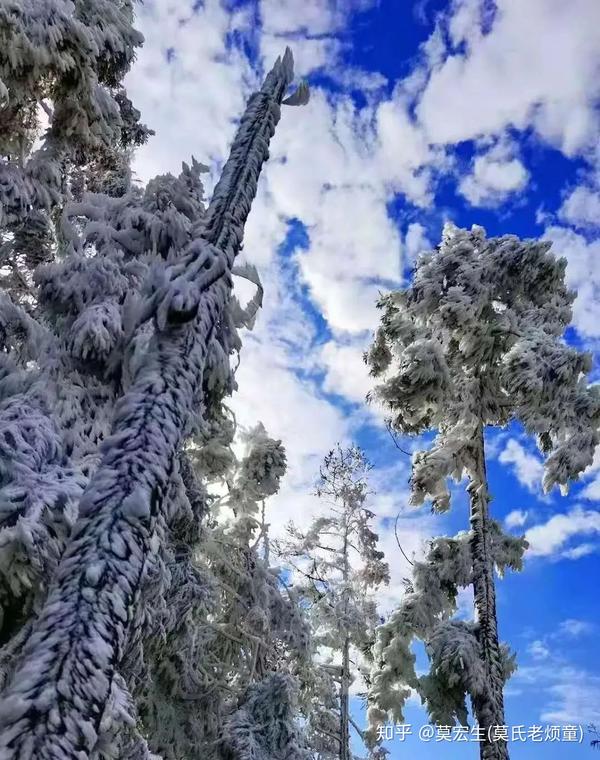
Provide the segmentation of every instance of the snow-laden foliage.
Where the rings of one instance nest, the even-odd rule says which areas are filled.
[[[564,277],[566,260],[553,257],[546,242],[523,241],[512,235],[487,239],[481,226],[466,232],[447,223],[441,244],[435,251],[419,256],[410,288],[384,296],[379,303],[383,311],[380,327],[367,357],[373,376],[385,379],[372,394],[389,410],[394,428],[407,435],[437,428],[440,436],[431,450],[420,454],[415,464],[415,504],[429,497],[440,510],[447,506],[448,490],[440,486],[450,477],[459,479],[465,470],[464,452],[479,419],[486,425],[503,426],[518,419],[535,437],[546,460],[545,489],[567,484],[591,463],[597,440],[595,421],[600,413],[600,393],[596,386],[588,387],[585,376],[591,366],[591,357],[570,347],[561,338],[570,321],[574,294],[567,290]]]
[[[431,540],[425,559],[414,563],[412,582],[400,605],[378,629],[374,657],[375,662],[369,694],[369,738],[376,737],[376,727],[390,717],[395,721],[404,722],[403,707],[412,690],[416,691],[425,705],[432,721],[441,725],[466,724],[466,697],[485,694],[486,687],[476,624],[451,619],[457,610],[459,590],[468,588],[473,582],[472,531],[460,533],[455,538],[439,537]],[[524,539],[505,535],[497,522],[489,520],[493,564],[500,574],[507,566],[520,570],[526,544]],[[431,665],[430,674],[418,677],[415,668],[415,657],[411,645],[415,638],[425,642]],[[507,649],[501,644],[501,654],[505,678],[510,676],[512,659]]]
[[[0,530],[2,571],[12,595],[20,599],[24,609],[31,609],[40,593],[44,595],[54,567],[63,550],[78,513],[78,502],[90,474],[100,459],[99,445],[107,438],[116,401],[123,391],[123,375],[132,377],[143,343],[142,335],[125,347],[126,299],[140,290],[153,260],[150,241],[137,234],[134,225],[142,218],[150,230],[159,231],[167,241],[169,227],[190,228],[187,216],[164,225],[147,207],[152,206],[133,188],[125,197],[114,199],[94,194],[86,198],[86,209],[93,221],[84,220],[81,204],[66,205],[63,226],[71,240],[69,252],[55,262],[38,266],[33,277],[37,287],[36,307],[31,317],[4,296],[0,306],[0,318],[5,334],[13,337],[4,369],[0,424],[8,449],[2,463],[5,470],[1,488],[4,517]],[[155,253],[156,262],[169,253],[170,248],[161,248]],[[201,193],[200,176],[196,170],[194,196]],[[130,241],[126,250],[113,237],[118,229],[121,241]],[[190,170],[185,166],[182,176],[189,179]],[[131,241],[136,237],[141,237],[136,249]],[[26,586],[19,577],[27,577]]]
[[[413,687],[426,703],[432,720],[450,723],[465,719],[465,696],[469,694],[478,723],[484,728],[504,723],[503,686],[513,664],[498,640],[495,603],[494,568],[502,575],[506,567],[520,570],[525,541],[504,534],[499,525],[490,520],[484,445],[484,428],[519,421],[528,433],[535,435],[545,459],[544,487],[548,490],[557,484],[564,488],[591,463],[598,440],[600,392],[586,383],[591,357],[567,346],[561,337],[569,323],[574,295],[567,290],[564,279],[566,260],[553,258],[546,242],[522,241],[513,235],[487,239],[483,229],[475,226],[469,231],[446,224],[440,246],[418,258],[411,286],[381,298],[382,320],[367,358],[372,375],[382,380],[371,395],[389,411],[391,428],[405,435],[435,430],[437,435],[430,449],[414,454],[411,484],[413,505],[430,500],[435,511],[442,512],[450,508],[449,479],[468,478],[471,532],[455,539],[434,542],[425,564],[415,567],[415,589],[380,630],[377,647],[379,657],[371,689],[371,730],[389,714],[400,720],[402,704]],[[473,586],[477,621],[475,627],[450,620],[458,587]],[[415,636],[425,641],[432,669],[426,679],[416,677],[410,645]],[[480,745],[483,760],[507,759],[506,743],[485,741]]]
[[[290,680],[308,655],[308,629],[295,599],[282,590],[276,570],[269,567],[260,552],[263,526],[259,523],[260,501],[276,492],[285,469],[285,454],[280,442],[269,438],[262,425],[244,435],[247,450],[239,462],[232,453],[221,472],[213,469],[209,482],[210,492],[224,480],[229,483],[226,494],[208,493],[208,516],[194,542],[184,535],[173,549],[178,553],[172,558],[179,561],[184,547],[192,547],[191,561],[186,567],[193,570],[202,582],[191,587],[204,591],[189,602],[174,604],[171,596],[167,597],[164,611],[170,618],[156,627],[157,634],[147,640],[145,651],[151,646],[151,660],[144,682],[139,684],[140,715],[153,747],[166,760],[176,760],[181,757],[198,757],[219,760],[227,739],[228,726],[239,710],[246,710],[245,700],[255,684],[265,682],[275,673],[287,673]],[[200,439],[189,449],[188,456],[193,468],[206,459]],[[174,582],[183,580],[180,573],[171,586],[170,594],[181,595],[181,589]],[[290,716],[284,717],[289,730],[295,714],[290,706]],[[272,725],[272,731],[284,730]]]
[[[300,735],[295,721],[297,699],[294,681],[288,676],[281,674],[274,674],[249,689],[241,706],[224,724],[221,754],[222,760],[308,760],[311,756]]]
[[[378,537],[371,526],[374,515],[366,506],[370,465],[361,450],[354,446],[343,450],[339,445],[325,457],[316,493],[327,506],[324,514],[314,519],[306,530],[289,525],[289,540],[279,545],[283,560],[291,566],[294,591],[306,607],[312,631],[316,658],[312,673],[305,673],[304,678],[308,685],[308,703],[305,707],[310,745],[319,758],[341,758],[351,760],[349,698],[351,683],[364,679],[370,668],[375,628],[379,622],[375,598],[376,589],[389,581],[388,567],[377,545]]]
[[[124,152],[112,149],[141,139],[135,110],[117,88],[140,39],[132,29],[130,4],[110,1],[86,3],[4,3],[0,23],[4,44],[0,60],[1,78],[17,110],[42,101],[53,115],[44,146],[25,163],[10,158],[2,164],[2,231],[11,247],[21,244],[14,226],[40,208],[48,225],[63,217],[52,229],[54,260],[25,262],[29,295],[23,305],[5,295],[0,300],[0,325],[4,351],[0,375],[0,429],[6,450],[0,484],[1,662],[0,753],[3,757],[147,757],[154,749],[142,718],[159,674],[168,683],[178,662],[177,688],[188,693],[195,689],[195,656],[202,642],[195,638],[194,618],[208,615],[215,594],[212,568],[194,555],[209,505],[203,470],[198,473],[183,447],[191,435],[206,442],[223,420],[222,398],[236,386],[228,359],[240,346],[237,327],[251,325],[260,297],[245,310],[231,297],[232,274],[256,184],[292,73],[291,55],[279,60],[249,104],[207,213],[202,202],[201,165],[194,161],[178,176],[158,177],[143,190],[131,186]],[[253,485],[253,495],[264,498],[275,491],[286,460],[277,446],[245,463],[239,482]],[[269,619],[294,632],[301,626],[290,623],[291,605],[279,594],[275,577],[266,567],[258,585],[271,590]],[[105,182],[100,155],[104,147],[113,158],[114,176]],[[28,145],[22,128],[19,150]],[[271,445],[263,430],[262,448]],[[256,278],[247,266],[240,274]],[[228,447],[226,429],[220,445]]]
[[[37,264],[51,260],[58,236],[53,226],[53,208],[62,206],[68,195],[72,180],[77,176],[81,187],[90,184],[91,175],[100,176],[114,169],[121,151],[142,144],[151,132],[138,122],[140,115],[126,96],[121,84],[143,39],[133,26],[132,2],[114,0],[7,0],[0,4],[0,229],[0,282],[18,301],[29,302],[36,296],[30,275]]]

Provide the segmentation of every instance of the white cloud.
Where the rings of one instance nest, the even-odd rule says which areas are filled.
[[[499,204],[512,194],[524,188],[528,178],[528,172],[518,158],[505,159],[495,155],[493,150],[486,154],[478,156],[474,159],[472,173],[459,182],[459,192],[474,206],[494,206]]]
[[[409,224],[406,231],[404,243],[405,259],[405,266],[412,266],[414,263],[419,253],[425,252],[431,250],[432,246],[426,234],[425,227],[417,221]]]
[[[368,71],[346,67],[340,72],[336,72],[335,77],[341,86],[350,90],[357,90],[364,94],[368,94],[379,90],[388,84],[388,80],[385,76],[378,72]]]
[[[358,109],[348,97],[329,97],[316,89],[309,107],[299,114],[283,120],[273,145],[273,160],[266,169],[267,181],[276,209],[285,216],[302,220],[307,230],[310,245],[297,256],[302,276],[314,301],[333,330],[355,333],[373,329],[378,321],[375,304],[379,291],[401,283],[402,249],[399,228],[390,216],[388,205],[396,193],[402,193],[414,203],[424,205],[431,201],[432,170],[444,164],[444,154],[430,149],[404,104],[397,99]]]
[[[432,201],[431,186],[432,175],[430,169],[444,167],[446,163],[444,152],[431,148],[421,127],[410,114],[407,102],[403,94],[403,87],[398,87],[391,100],[380,103],[376,112],[376,151],[373,156],[376,175],[395,192],[402,192],[413,203],[423,206],[427,205]]]
[[[569,287],[577,291],[577,298],[573,306],[573,324],[583,336],[591,338],[600,338],[600,267],[598,263],[600,259],[600,239],[593,240],[588,242],[585,237],[565,227],[551,226],[545,230],[544,237],[553,243],[552,251],[557,256],[566,257],[568,264],[566,274],[566,280]]]
[[[396,101],[357,109],[348,96],[330,97],[316,89],[308,107],[303,114],[293,114],[283,119],[273,142],[272,159],[266,169],[267,182],[274,206],[284,217],[300,219],[307,229],[309,246],[297,254],[301,277],[307,285],[311,296],[333,330],[355,333],[373,329],[378,321],[375,304],[379,291],[401,282],[401,239],[398,227],[389,214],[388,204],[399,191],[417,203],[427,203],[430,198],[431,174],[428,167],[438,161],[438,155],[431,152],[402,104]]]
[[[521,687],[521,691],[526,695],[531,691],[531,697],[542,698],[545,702],[540,710],[539,720],[543,724],[567,724],[584,725],[600,722],[600,676],[594,673],[572,665],[553,655],[533,665],[520,665],[513,677],[514,683]]]
[[[529,645],[528,650],[529,654],[536,660],[543,660],[548,658],[550,654],[550,651],[543,641],[539,640],[535,640]]]
[[[400,240],[398,232],[388,216],[384,199],[371,189],[363,187],[341,187],[320,192],[319,208],[314,224],[309,227],[310,248],[297,254],[303,278],[309,287],[311,294],[333,329],[357,332],[373,329],[377,323],[377,312],[375,304],[380,290],[387,290],[385,282],[400,282]]]
[[[572,539],[579,536],[600,536],[600,512],[595,510],[585,510],[580,507],[575,507],[567,514],[555,514],[545,523],[534,526],[527,530],[525,537],[529,544],[528,553],[533,556],[561,556],[566,558],[575,559],[588,553],[589,543],[583,545],[584,549],[581,555],[581,547],[566,548],[566,544]]]
[[[575,638],[591,633],[594,629],[594,626],[590,623],[586,621],[575,619],[567,619],[560,624],[559,631],[563,635]]]
[[[188,160],[192,154],[199,160],[208,163],[225,157],[235,129],[235,121],[243,110],[247,95],[256,78],[246,57],[234,48],[228,49],[226,42],[228,32],[246,30],[248,20],[243,13],[228,13],[218,0],[208,0],[194,12],[191,0],[182,3],[176,9],[170,4],[152,0],[136,6],[136,25],[144,35],[146,41],[138,54],[136,63],[126,78],[125,85],[146,123],[156,131],[156,136],[137,151],[134,168],[144,182],[159,173],[178,172],[182,160]],[[172,61],[167,64],[167,51],[172,51]]]
[[[590,723],[600,722],[600,676],[581,668],[575,667],[554,655],[532,665],[521,665],[513,677],[514,683],[521,687],[522,692],[527,695],[531,690],[531,697],[544,699],[545,703],[540,710],[539,721],[544,724],[572,724],[585,726]]]
[[[509,439],[504,449],[500,454],[498,458],[501,463],[512,465],[512,469],[519,482],[532,492],[539,490],[541,485],[544,470],[542,462],[535,456],[526,451],[522,445],[515,439]]]
[[[375,0],[301,0],[260,0],[260,11],[261,19],[265,33],[282,35],[286,34],[323,35],[336,33],[346,26],[352,14],[365,9],[374,4]]]
[[[600,501],[600,477],[597,476],[594,480],[587,485],[580,495],[584,498],[593,501]]]
[[[530,689],[537,699],[542,698],[540,720],[549,724],[564,723],[584,724],[595,721],[600,715],[598,708],[600,693],[600,677],[594,673],[575,667],[568,662],[565,655],[574,644],[574,640],[594,632],[595,626],[587,621],[570,618],[561,622],[556,630],[534,640],[528,645],[527,651],[535,664],[520,664],[511,682],[517,689],[509,692],[527,696]]]
[[[283,38],[279,36],[264,35],[261,40],[261,53],[265,66],[274,61],[286,46],[290,47],[294,56],[294,65],[296,77],[306,77],[312,72],[329,66],[331,62],[337,59],[340,53],[340,41],[334,37],[316,38],[297,37],[292,39],[287,37]]]
[[[569,667],[563,667],[554,677],[556,682],[548,688],[551,697],[551,701],[541,714],[541,720],[548,723],[569,723],[577,725],[587,725],[600,722],[600,677],[580,669]]]
[[[311,271],[309,264],[305,264],[304,278],[310,289],[310,292],[332,329],[354,333],[360,333],[376,326],[378,318],[376,303],[382,288],[374,284],[366,284],[357,278],[343,277],[334,278],[334,273],[326,274],[316,271]]]
[[[318,502],[310,495],[322,458],[338,441],[343,442],[349,439],[351,427],[337,408],[322,397],[313,383],[295,376],[293,358],[264,335],[259,339],[246,336],[238,375],[239,391],[234,394],[231,404],[240,425],[248,427],[261,420],[271,436],[283,439],[288,458],[288,470],[281,493],[269,501],[268,508],[274,535],[278,535],[289,520],[301,514],[303,522],[318,512]]]
[[[564,662],[560,659],[566,647],[565,640],[574,640],[590,634],[594,631],[595,626],[587,621],[571,618],[561,622],[557,629],[531,641],[526,650],[533,660],[540,661],[551,660],[553,665],[557,666],[559,674],[564,668]],[[526,667],[523,676],[527,680],[529,670],[535,671],[535,668]]]
[[[455,42],[469,39],[466,50],[450,53],[443,62],[434,68],[420,101],[417,113],[432,141],[438,143],[455,143],[487,135],[499,135],[512,126],[522,130],[532,126],[543,139],[558,147],[567,155],[575,155],[592,147],[597,136],[598,118],[594,108],[600,96],[598,69],[600,62],[600,28],[597,0],[573,0],[569,4],[556,0],[498,0],[490,31],[482,35],[481,22],[482,15],[471,0],[459,0],[453,5]]]
[[[367,394],[373,387],[375,381],[368,375],[368,369],[363,359],[363,355],[366,345],[362,344],[344,344],[329,340],[321,349],[320,358],[326,371],[323,387],[325,391],[343,396],[353,402],[363,405]]]
[[[506,517],[504,521],[507,528],[511,528],[522,527],[527,521],[529,514],[527,511],[519,510],[512,510]]]
[[[455,3],[455,11],[449,20],[448,29],[450,38],[454,48],[463,43],[472,48],[474,43],[479,42],[481,35],[482,10],[480,0],[463,0],[463,2]]]
[[[593,553],[599,549],[598,545],[590,543],[585,543],[564,551],[562,557],[569,559],[576,560],[589,555]]]
[[[338,35],[349,23],[353,14],[369,7],[376,0],[285,0],[259,0],[259,13],[262,26],[260,44],[263,61],[269,62],[285,45],[289,45],[294,53],[296,74],[302,76],[326,66],[329,72],[335,69],[343,45]]]
[[[375,303],[380,290],[386,290],[389,284],[399,283],[401,270],[401,244],[399,231],[389,215],[387,205],[391,197],[379,161],[379,150],[368,125],[368,113],[358,111],[349,99],[330,101],[322,91],[314,91],[310,106],[283,119],[273,143],[272,160],[266,168],[266,181],[277,212],[288,218],[300,219],[307,229],[309,247],[296,253],[301,277],[309,289],[310,296],[334,330],[356,333],[373,329],[378,321]]]
[[[578,227],[600,227],[600,193],[597,191],[586,186],[582,185],[575,188],[564,201],[559,211],[559,216],[564,220]]]

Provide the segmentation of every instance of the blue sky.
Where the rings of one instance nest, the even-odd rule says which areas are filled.
[[[284,439],[291,465],[284,488],[270,507],[274,533],[291,518],[305,522],[320,509],[310,491],[320,458],[337,441],[358,440],[375,463],[373,510],[378,514],[382,544],[391,565],[392,583],[381,595],[381,610],[390,610],[402,595],[401,580],[411,569],[398,551],[390,526],[399,511],[401,541],[409,555],[419,556],[428,537],[467,528],[467,506],[460,486],[447,518],[408,508],[409,458],[397,451],[383,427],[381,413],[362,402],[370,384],[361,356],[377,323],[376,293],[404,284],[417,252],[437,242],[447,218],[462,226],[482,223],[489,235],[508,233],[552,239],[556,253],[567,258],[569,284],[579,292],[568,340],[596,354],[600,332],[600,152],[600,5],[597,0],[457,0],[453,2],[382,0],[147,0],[138,10],[138,23],[147,41],[126,84],[135,103],[157,135],[137,155],[135,168],[141,180],[177,168],[192,154],[212,167],[210,185],[218,174],[246,98],[274,57],[291,44],[299,73],[310,81],[313,96],[307,108],[284,110],[246,234],[245,257],[258,266],[266,289],[265,306],[254,332],[246,337],[233,405],[243,426],[262,420],[271,434]],[[600,722],[600,663],[596,644],[600,630],[597,585],[600,563],[600,459],[566,497],[540,492],[541,461],[532,443],[517,427],[487,433],[493,515],[514,532],[525,532],[531,544],[524,571],[498,582],[500,634],[518,654],[519,670],[507,687],[506,708],[510,725]],[[390,743],[391,757],[477,757],[476,745],[425,745],[412,738],[408,744]],[[594,756],[588,746],[515,744],[512,758]],[[427,722],[420,705],[410,702],[406,717],[415,727]]]

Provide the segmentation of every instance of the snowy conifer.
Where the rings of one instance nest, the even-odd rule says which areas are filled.
[[[251,687],[248,692],[241,707],[226,721],[222,732],[221,755],[222,760],[310,760],[310,754],[300,735],[295,719],[297,702],[296,686],[293,679],[283,674],[274,674],[262,682]]]
[[[209,437],[188,449],[189,462],[196,473],[208,476],[207,516],[194,543],[186,536],[174,549],[174,554],[193,548],[193,567],[202,580],[201,592],[187,608],[168,599],[164,608],[169,620],[147,644],[152,650],[147,679],[140,686],[140,715],[152,745],[164,760],[192,757],[221,760],[223,752],[229,758],[232,726],[249,710],[247,702],[260,686],[266,692],[275,675],[287,676],[288,713],[281,717],[290,732],[300,741],[296,720],[295,695],[297,690],[294,675],[308,655],[308,631],[299,607],[280,585],[276,568],[272,570],[260,555],[260,523],[258,519],[262,502],[277,492],[285,467],[285,454],[280,442],[269,438],[261,424],[245,436],[246,452],[238,462],[228,445],[234,426],[223,424],[220,438],[213,427]],[[213,487],[224,481],[228,483],[225,495],[218,496]],[[172,591],[181,596],[180,586],[173,584]],[[284,730],[275,726],[268,730]]]
[[[467,477],[470,502],[470,531],[455,538],[435,539],[424,562],[416,564],[413,590],[378,633],[377,666],[370,693],[372,730],[389,715],[402,720],[402,705],[411,686],[420,693],[433,720],[449,724],[466,721],[465,694],[471,698],[474,714],[487,735],[491,726],[504,724],[503,686],[515,663],[499,643],[496,616],[494,569],[519,568],[526,542],[506,535],[490,517],[484,446],[484,428],[519,421],[536,439],[545,458],[544,488],[564,487],[592,462],[600,413],[598,389],[588,388],[584,374],[590,369],[590,357],[567,346],[561,337],[570,320],[573,297],[564,284],[565,259],[555,259],[548,251],[550,244],[507,236],[487,239],[481,227],[466,231],[447,224],[439,248],[418,258],[411,287],[382,298],[383,318],[367,360],[374,376],[384,378],[373,394],[390,411],[392,428],[404,434],[438,431],[432,447],[413,456],[412,501],[417,505],[430,498],[434,510],[442,512],[451,506],[447,479]],[[471,585],[474,591],[476,618],[474,625],[451,620],[458,588]],[[431,662],[431,673],[417,679],[410,644],[413,637],[424,639]],[[485,760],[501,760],[507,757],[506,743],[484,740],[480,753]]]
[[[83,183],[90,167],[98,175],[114,164],[120,151],[142,144],[150,133],[139,121],[139,114],[127,97],[121,84],[143,39],[133,26],[132,2],[112,0],[91,0],[85,3],[68,0],[22,0],[0,3],[0,153],[3,157],[0,163],[0,283],[18,302],[31,303],[36,294],[30,277],[36,265],[53,258],[57,236],[52,209],[61,208],[70,195],[71,181],[77,173]]]
[[[307,711],[310,744],[317,757],[323,760],[331,759],[352,760],[350,748],[350,729],[351,721],[349,705],[351,683],[368,673],[375,628],[379,621],[374,594],[380,585],[389,581],[388,567],[377,547],[378,538],[371,526],[373,514],[365,505],[368,495],[368,473],[370,466],[362,450],[355,446],[343,449],[339,445],[325,457],[316,494],[328,505],[325,514],[314,519],[308,530],[303,531],[291,524],[289,528],[290,540],[279,546],[294,572],[294,588],[297,595],[307,605],[317,660],[312,676],[313,700]]]
[[[203,210],[201,164],[184,165],[180,175],[158,177],[141,190],[131,185],[126,150],[147,135],[119,84],[142,38],[132,27],[131,3],[114,0],[74,3],[67,0],[3,3],[0,12],[3,135],[13,135],[0,167],[0,220],[3,250],[22,258],[18,265],[27,287],[24,296],[12,282],[0,298],[0,326],[4,352],[0,357],[0,440],[3,475],[0,487],[0,603],[3,611],[0,632],[0,755],[7,758],[115,756],[150,757],[152,741],[140,719],[148,677],[170,644],[176,643],[190,616],[210,604],[211,576],[192,556],[209,507],[204,472],[197,473],[184,448],[191,435],[209,437],[221,414],[222,398],[235,387],[228,357],[241,347],[236,328],[251,324],[258,300],[245,311],[231,296],[232,275],[253,276],[251,269],[234,265],[256,184],[292,73],[291,54],[278,61],[248,106],[208,211]],[[38,103],[49,113],[50,127],[40,149],[28,155],[35,136]],[[47,240],[50,251],[38,260],[23,256],[37,245],[26,236]],[[274,488],[275,479],[259,487]]]

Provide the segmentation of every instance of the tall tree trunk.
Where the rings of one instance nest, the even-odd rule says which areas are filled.
[[[343,644],[342,664],[342,673],[340,689],[340,708],[341,712],[340,731],[341,744],[340,751],[340,760],[350,760],[350,750],[349,745],[350,741],[349,734],[349,687],[350,683],[349,672],[350,663],[349,656],[349,640],[347,636]]]
[[[350,760],[349,737],[349,706],[350,666],[349,649],[350,645],[349,636],[346,632],[344,637],[342,655],[342,668],[340,690],[340,760]],[[349,529],[346,517],[346,524],[344,533],[343,548],[343,568],[344,594],[344,626],[347,626],[347,609],[348,593],[347,584],[349,579],[348,540],[348,535]]]
[[[156,316],[155,336],[134,381],[117,405],[110,438],[103,445],[103,457],[83,496],[73,535],[53,578],[47,600],[41,609],[14,675],[0,700],[0,759],[5,760],[84,760],[98,755],[104,743],[130,710],[128,693],[118,669],[126,647],[139,633],[139,605],[141,590],[163,536],[166,496],[177,456],[202,395],[203,372],[210,344],[224,320],[231,289],[231,270],[242,241],[243,229],[280,112],[279,108],[293,74],[290,51],[278,61],[258,93],[252,95],[207,213],[188,248],[172,268],[181,274],[182,287],[170,290],[147,316]]]
[[[473,566],[473,582],[475,606],[479,628],[479,638],[483,663],[486,675],[486,692],[472,698],[473,709],[483,735],[480,745],[480,760],[508,760],[507,744],[503,741],[493,741],[492,726],[504,726],[504,711],[503,692],[504,680],[497,625],[494,570],[489,525],[489,497],[485,459],[483,425],[479,424],[473,442],[473,456],[469,474],[470,522],[473,535],[471,543]]]

